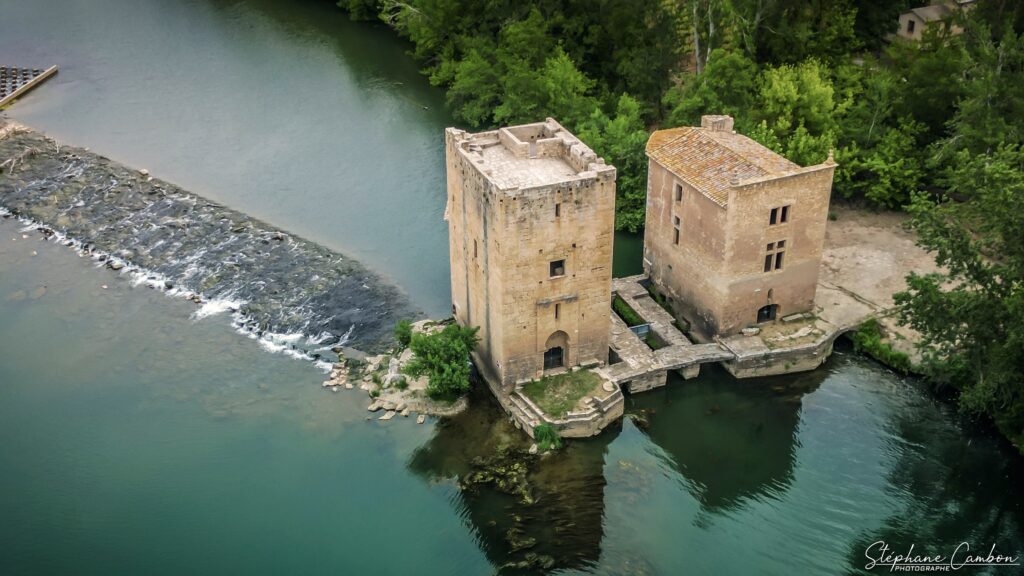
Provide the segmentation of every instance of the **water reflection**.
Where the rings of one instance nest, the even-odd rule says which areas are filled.
[[[598,438],[569,444],[563,451],[547,456],[528,455],[529,442],[522,433],[513,427],[484,392],[478,392],[467,412],[438,424],[434,437],[410,457],[409,469],[432,482],[452,482],[457,488],[457,505],[462,516],[476,531],[479,546],[501,573],[534,573],[539,570],[562,569],[582,569],[595,566],[600,557],[603,527],[605,480],[603,470],[608,445],[617,434],[617,428],[607,431]]]
[[[747,499],[776,498],[784,493],[792,482],[802,397],[818,388],[825,375],[820,372],[780,378],[768,378],[737,381],[718,367],[704,366],[704,375],[694,381],[684,381],[673,375],[665,388],[632,397],[629,411],[640,429],[664,451],[663,459],[681,474],[688,489],[706,512],[720,512],[740,507]]]
[[[916,553],[951,556],[961,543],[968,542],[970,554],[987,554],[994,543],[997,553],[1021,556],[1019,544],[1024,536],[1020,528],[1024,523],[1024,509],[1018,496],[1020,487],[1024,485],[1024,463],[1011,446],[988,426],[970,421],[950,407],[923,394],[904,395],[885,426],[888,434],[885,450],[893,456],[893,464],[887,477],[888,501],[887,516],[879,529],[863,531],[850,545],[849,559],[855,573],[864,573],[866,547],[875,542],[884,541],[894,553],[905,553],[913,545]],[[981,572],[997,574],[1014,571],[1004,567]],[[962,549],[957,558],[962,561],[967,551]]]

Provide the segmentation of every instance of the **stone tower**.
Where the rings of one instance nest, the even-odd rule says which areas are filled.
[[[446,219],[449,225],[453,316],[462,325],[479,327],[480,343],[474,355],[478,367],[492,384],[497,383],[506,391],[518,382],[537,378],[548,372],[580,365],[596,365],[606,361],[608,353],[616,170],[555,121],[551,120],[473,134],[453,128],[446,129],[447,200]]]
[[[812,311],[824,241],[833,174],[836,166],[830,155],[825,163],[803,168],[733,130],[733,119],[728,116],[703,116],[700,127],[681,127],[653,132],[646,147],[649,165],[643,266],[657,288],[665,294],[676,312],[690,320],[695,334],[704,338],[735,334],[743,328],[790,314]]]

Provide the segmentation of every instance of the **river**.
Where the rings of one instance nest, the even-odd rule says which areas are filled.
[[[223,315],[197,319],[194,305],[133,283],[8,218],[0,223],[0,574],[367,573],[481,574],[526,561],[571,574],[842,574],[863,572],[865,546],[882,539],[897,549],[948,554],[964,540],[975,550],[1024,554],[1021,459],[986,427],[974,426],[912,382],[842,349],[818,372],[739,382],[710,367],[700,378],[627,399],[628,420],[599,436],[527,465],[532,504],[498,489],[460,484],[499,446],[522,442],[485,396],[474,396],[472,411],[449,420],[366,422],[365,395],[321,390],[322,372],[311,363],[268,352],[236,331]],[[382,27],[352,23],[328,1],[210,0],[8,0],[0,5],[0,61],[38,67],[60,64],[60,73],[7,112],[10,117],[73,145],[84,146],[350,256],[399,286],[418,308],[439,316],[448,308],[442,129],[451,122],[439,92],[429,87],[404,52],[409,48]],[[621,236],[615,272],[635,271],[638,239]]]

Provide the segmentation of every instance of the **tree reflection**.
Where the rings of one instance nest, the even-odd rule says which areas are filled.
[[[942,555],[949,558],[961,543],[968,542],[970,555],[986,555],[994,543],[997,553],[1019,556],[1024,550],[1024,510],[1019,497],[1020,486],[1024,486],[1024,463],[1017,452],[986,423],[973,422],[925,393],[904,395],[888,421],[887,453],[895,455],[887,478],[892,509],[880,528],[863,532],[851,545],[849,556],[853,573],[868,574],[863,568],[868,561],[864,551],[874,542],[884,541],[893,554],[906,554],[912,544],[916,555]],[[1015,568],[991,568],[989,574],[1011,573]],[[963,550],[957,557],[962,561],[967,552]],[[920,386],[920,382],[907,382],[908,386]]]

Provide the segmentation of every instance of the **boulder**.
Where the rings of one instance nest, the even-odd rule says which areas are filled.
[[[379,410],[383,407],[381,402],[375,400],[369,405],[367,409],[371,412],[375,412]]]
[[[393,418],[396,414],[396,412],[392,410],[389,410],[386,412],[377,419],[380,420],[389,420]]]
[[[406,366],[413,357],[413,353],[410,348],[406,348],[400,355],[398,361],[401,366]]]

